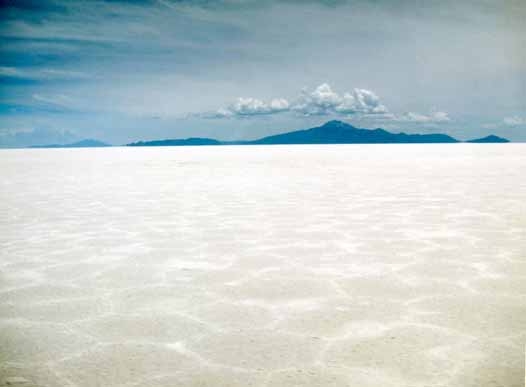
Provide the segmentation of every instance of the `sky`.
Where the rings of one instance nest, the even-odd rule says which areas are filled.
[[[142,1],[0,0],[0,147],[10,147],[71,142],[90,137],[117,145],[139,140],[196,137],[211,137],[223,140],[252,139],[278,133],[317,126],[334,118],[362,128],[384,128],[393,132],[420,133],[443,132],[462,140],[494,134],[516,141],[526,141],[526,4],[525,0],[366,0],[146,0]]]

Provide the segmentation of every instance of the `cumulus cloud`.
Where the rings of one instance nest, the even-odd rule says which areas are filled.
[[[274,114],[290,110],[290,104],[286,99],[282,98],[273,99],[267,102],[254,98],[248,97],[250,98],[238,98],[236,102],[225,108],[221,108],[214,112],[209,112],[200,114],[198,115],[204,118],[217,118],[240,117],[244,117]]]
[[[389,111],[380,101],[379,97],[373,92],[365,89],[355,89],[351,92],[347,92],[341,95],[332,90],[329,84],[324,83],[311,91],[303,89],[297,99],[291,102],[284,98],[277,98],[266,102],[256,98],[240,98],[234,103],[228,107],[219,109],[215,112],[200,115],[209,118],[240,117],[246,116],[267,115],[291,111],[300,114],[308,116],[317,115],[354,115],[385,114]]]
[[[513,126],[526,125],[526,118],[524,118],[517,116],[513,116],[511,117],[507,117],[503,119],[503,121],[506,125]]]
[[[272,99],[271,101],[267,102],[254,98],[238,98],[237,101],[226,109],[220,110],[219,113],[223,113],[227,116],[237,115],[235,116],[244,116],[261,115],[278,113],[290,110],[289,109],[289,103],[285,98]]]
[[[316,88],[314,91],[310,92],[306,89],[302,90],[299,101],[293,106],[293,110],[297,111],[306,115],[322,115],[326,114],[330,111],[334,111],[336,107],[341,104],[341,98],[337,93],[333,92],[331,88],[328,84],[324,83]]]
[[[342,115],[365,114],[383,114],[388,112],[387,108],[381,103],[379,97],[373,92],[368,90],[355,88],[352,92],[347,92],[342,95],[337,94],[326,82],[310,92],[304,88],[299,99],[292,109],[305,115],[323,115],[338,114]]]
[[[451,120],[449,117],[447,112],[439,111],[435,111],[428,114],[423,114],[411,112],[407,112],[400,115],[395,118],[395,120],[404,122],[427,123],[434,123],[447,122]]]
[[[276,114],[288,112],[306,116],[352,116],[358,119],[377,119],[387,121],[393,121],[415,123],[443,123],[451,121],[446,111],[432,111],[428,114],[409,112],[398,114],[391,113],[374,92],[369,90],[356,88],[351,91],[340,94],[333,90],[329,84],[324,83],[312,90],[303,89],[297,98],[291,101],[284,98],[276,98],[268,101],[264,101],[256,98],[238,98],[237,101],[225,108],[221,108],[214,112],[201,113],[197,116],[204,118],[237,118]]]

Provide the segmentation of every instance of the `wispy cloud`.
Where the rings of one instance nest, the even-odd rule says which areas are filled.
[[[73,108],[75,104],[74,99],[68,96],[63,94],[51,95],[33,94],[32,97],[34,101],[45,104],[63,108]]]
[[[5,78],[9,78],[40,81],[65,80],[71,80],[88,79],[92,77],[90,74],[84,72],[67,70],[48,68],[25,68],[1,66],[0,69],[0,77]]]
[[[394,120],[403,122],[426,123],[436,123],[447,122],[451,121],[451,120],[447,112],[439,111],[434,111],[428,114],[424,114],[411,112],[407,112],[400,115],[394,117]]]
[[[503,119],[504,124],[508,125],[509,126],[517,126],[526,125],[526,118],[521,117],[517,116],[513,116],[511,117],[507,117]]]

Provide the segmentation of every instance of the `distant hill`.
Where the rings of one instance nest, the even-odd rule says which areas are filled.
[[[32,146],[29,148],[75,148],[98,147],[109,147],[112,145],[97,140],[91,139],[85,139],[80,141],[72,143],[66,144],[58,144],[42,145],[38,145]]]
[[[402,143],[458,143],[460,141],[446,134],[421,134],[393,133],[380,128],[372,130],[356,128],[349,124],[339,121],[334,120],[328,122],[321,126],[313,128],[284,133],[250,141],[220,141],[208,138],[169,139],[165,140],[143,141],[127,144],[127,146],[181,146],[214,145],[261,145],[265,144],[269,145],[278,144],[379,144]],[[467,142],[508,142],[508,140],[492,135],[481,139],[471,140]]]
[[[191,146],[214,145],[221,145],[222,143],[217,140],[206,138],[189,138],[185,139],[169,139],[163,140],[145,141],[141,141],[133,143],[127,144],[127,146]]]
[[[510,141],[504,138],[493,135],[490,135],[485,137],[471,140],[465,142],[474,143],[506,143],[510,142]]]

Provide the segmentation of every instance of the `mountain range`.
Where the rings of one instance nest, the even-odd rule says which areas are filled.
[[[141,141],[128,144],[126,146],[186,146],[209,145],[266,145],[289,144],[378,144],[401,143],[455,143],[462,142],[446,134],[419,134],[393,133],[380,128],[371,130],[357,128],[341,121],[332,120],[322,126],[264,137],[256,140],[246,141],[223,141],[207,138],[172,139],[148,141]],[[502,143],[509,142],[509,140],[493,135],[487,137],[465,141],[472,143]]]
[[[390,132],[380,128],[374,129],[361,129],[341,121],[334,120],[317,127],[269,136],[254,140],[242,141],[222,141],[210,138],[202,138],[196,137],[181,139],[167,139],[135,142],[124,145],[129,147],[146,146],[199,146],[222,145],[267,145],[290,144],[358,144],[431,143],[457,143],[461,142],[476,143],[506,143],[510,140],[494,135],[489,135],[485,137],[464,141],[458,140],[448,135],[439,133],[425,134],[408,134],[403,132],[397,133]],[[112,145],[93,139],[86,139],[77,142],[65,144],[35,145],[29,148],[72,148],[95,147],[108,147]]]

